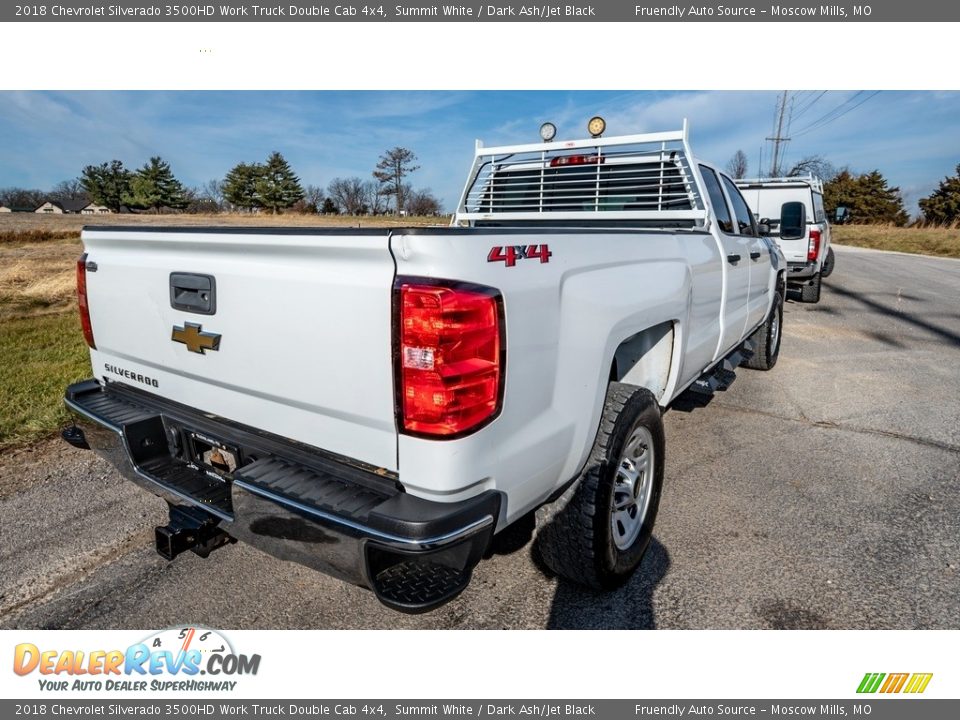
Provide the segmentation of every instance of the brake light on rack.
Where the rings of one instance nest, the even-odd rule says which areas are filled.
[[[809,263],[816,260],[819,254],[821,238],[821,230],[810,229],[809,233],[809,237],[807,259]]]
[[[92,349],[96,349],[93,333],[89,310],[87,291],[86,274],[86,268],[87,254],[83,253],[77,261],[76,270],[77,290],[78,306],[83,334],[86,344]]]
[[[606,158],[596,155],[569,155],[565,156],[559,156],[555,157],[550,160],[550,167],[555,167],[573,165],[604,164]]]
[[[466,284],[399,278],[396,284],[394,311],[397,315],[397,335],[396,370],[398,393],[398,420],[401,430],[409,434],[451,438],[477,429],[494,418],[500,410],[504,375],[504,353],[502,298],[493,288]]]

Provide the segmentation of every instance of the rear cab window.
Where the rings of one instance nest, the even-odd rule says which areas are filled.
[[[813,218],[814,222],[820,224],[826,222],[826,217],[822,193],[812,192],[813,200]]]
[[[732,219],[716,173],[710,168],[700,164],[700,170],[719,226],[722,231],[728,234],[734,234]]]
[[[754,217],[738,189],[735,185],[732,180],[725,176],[721,176],[728,195],[732,203],[738,228],[741,235],[756,236],[758,235]]]

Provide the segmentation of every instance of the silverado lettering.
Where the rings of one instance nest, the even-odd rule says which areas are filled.
[[[105,362],[104,367],[107,372],[116,375],[159,389],[159,384],[157,380],[132,371],[121,368]]]

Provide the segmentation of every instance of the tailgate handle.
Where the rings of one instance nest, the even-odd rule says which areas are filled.
[[[193,273],[173,272],[170,276],[170,298],[171,306],[175,309],[198,314],[213,315],[216,311],[216,289],[215,278],[211,275]]]

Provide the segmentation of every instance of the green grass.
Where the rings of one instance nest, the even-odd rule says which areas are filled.
[[[0,322],[0,438],[0,449],[39,439],[53,433],[69,419],[63,404],[63,391],[68,384],[91,376],[88,350],[83,340],[76,312],[11,320]]]
[[[901,227],[877,225],[845,225],[831,227],[832,240],[838,244],[927,255],[960,258],[960,228],[938,227]]]

